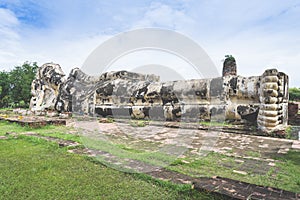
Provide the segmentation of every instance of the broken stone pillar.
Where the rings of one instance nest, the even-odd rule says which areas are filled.
[[[32,97],[30,103],[30,107],[31,111],[38,112],[48,110],[55,110],[55,104],[59,95],[60,91],[60,86],[64,81],[65,83],[65,75],[60,66],[60,65],[52,63],[46,63],[39,68],[36,75],[36,79],[33,80],[31,87],[31,91]]]
[[[227,56],[227,57],[224,62],[223,65],[223,77],[225,76],[232,75],[236,76],[237,74],[236,63],[235,58],[231,56]]]
[[[257,122],[259,129],[265,132],[270,132],[278,130],[287,125],[288,111],[288,76],[281,72],[279,72],[275,69],[271,69],[265,71],[261,78],[260,92],[260,105],[258,117]]]

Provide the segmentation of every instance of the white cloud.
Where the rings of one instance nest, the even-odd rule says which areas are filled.
[[[300,55],[300,22],[299,18],[300,8],[296,1],[292,0],[283,1],[279,0],[271,1],[219,1],[215,0],[207,1],[186,0],[182,1],[118,1],[106,2],[102,1],[92,2],[72,1],[72,3],[65,1],[48,1],[43,0],[35,2],[36,8],[43,15],[46,26],[41,27],[35,24],[30,26],[29,22],[18,19],[15,13],[8,9],[0,8],[0,66],[7,68],[21,63],[27,60],[36,61],[40,64],[51,61],[60,63],[66,72],[72,67],[81,66],[85,59],[101,42],[117,33],[140,27],[157,27],[170,29],[178,31],[197,41],[208,53],[220,71],[222,70],[222,60],[225,54],[231,54],[236,57],[238,64],[238,73],[246,76],[259,75],[267,68],[274,67],[287,73],[290,77],[292,86],[300,86],[300,74],[296,73]],[[18,2],[14,6],[29,5],[33,4]],[[24,7],[16,10],[27,10]]]
[[[184,11],[185,10],[177,10],[175,9],[170,6],[160,3],[155,2],[151,4],[142,18],[137,21],[133,22],[132,25],[133,28],[148,27],[161,27],[168,28],[179,31],[184,30],[188,27],[195,25],[195,21],[187,15]]]
[[[222,60],[226,54],[231,54],[236,57],[238,64],[238,74],[245,76],[261,75],[265,69],[274,68],[287,73],[290,77],[290,82],[292,86],[300,85],[300,75],[294,73],[297,69],[297,62],[300,52],[300,39],[297,39],[300,33],[300,29],[295,27],[294,23],[299,23],[299,7],[292,1],[287,4],[281,1],[277,1],[270,5],[270,2],[258,2],[228,1],[224,2],[216,1],[202,2],[186,1],[184,6],[179,9],[160,3],[152,3],[144,14],[142,18],[132,23],[132,27],[162,27],[172,29],[186,34],[196,41],[205,49],[221,73],[222,69]]]
[[[18,32],[19,21],[18,20],[14,13],[12,12],[8,9],[0,8],[0,36],[1,40],[0,45],[0,56],[1,64],[8,67],[9,66],[14,65],[18,55],[17,55],[20,50],[20,36]]]
[[[65,73],[68,74],[71,69],[75,67],[81,67],[81,66],[89,54],[100,44],[110,37],[109,35],[102,35],[98,35],[90,37],[78,37],[66,39],[62,39],[58,36],[52,36],[48,37],[47,35],[37,36],[36,40],[31,39],[23,43],[26,47],[26,52],[31,52],[27,56],[27,60],[36,61],[40,65],[47,62],[52,62],[57,63],[61,65]],[[49,42],[46,42],[48,38]]]
[[[13,27],[19,24],[19,22],[15,15],[14,14],[14,13],[7,9],[1,8],[0,9],[0,19],[1,17],[0,25],[1,29],[3,27]]]

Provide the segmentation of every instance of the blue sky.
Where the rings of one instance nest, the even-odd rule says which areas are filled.
[[[108,1],[100,0],[38,0],[1,0],[0,5],[0,70],[7,70],[26,61],[37,61],[40,65],[46,62],[60,63],[66,73],[73,67],[80,67],[91,52],[105,40],[121,32],[144,27],[156,27],[174,30],[184,34],[196,41],[209,55],[220,71],[222,67],[222,60],[227,53],[236,56],[238,67],[238,74],[246,76],[262,74],[266,68],[277,68],[290,76],[290,85],[300,87],[300,74],[298,70],[300,58],[300,2],[289,0],[283,1],[279,0],[253,1],[228,1],[176,0],[162,1],[138,0],[132,1],[112,0]]]

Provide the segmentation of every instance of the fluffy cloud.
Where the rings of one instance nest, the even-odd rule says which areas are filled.
[[[142,1],[137,0],[129,1],[92,1],[88,3],[79,0],[49,1],[44,0],[38,1],[29,0],[19,1],[4,0],[0,4],[0,62],[1,69],[8,68],[26,61],[36,61],[40,64],[51,61],[60,63],[66,71],[75,66],[80,66],[92,50],[106,39],[120,32],[143,27],[159,27],[179,31],[196,41],[205,49],[221,72],[223,58],[225,54],[232,54],[237,58],[239,75],[259,75],[267,68],[277,68],[289,74],[292,86],[300,86],[300,74],[295,73],[300,55],[300,19],[300,7],[297,1],[292,0],[282,1],[278,0],[272,1],[220,1],[216,0],[208,1],[185,0],[185,1],[174,0],[154,1],[150,0]]]
[[[3,65],[4,64],[8,64],[6,65],[14,64],[16,63],[14,63],[17,58],[16,51],[17,53],[20,46],[20,37],[17,30],[19,25],[19,22],[17,18],[14,14],[14,13],[7,9],[1,8],[0,9],[0,36],[1,40],[0,45],[0,59]]]
[[[131,24],[133,28],[148,27],[160,27],[167,28],[179,31],[185,31],[187,27],[190,27],[196,24],[194,20],[186,14],[184,10],[180,9],[179,10],[175,9],[168,5],[160,3],[155,2],[150,4],[142,18]]]

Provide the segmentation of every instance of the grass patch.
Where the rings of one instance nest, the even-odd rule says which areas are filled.
[[[63,126],[59,126],[49,125],[37,128],[33,128],[26,126],[24,126],[24,127],[18,124],[4,121],[0,121],[0,135],[4,135],[8,132],[22,133],[23,132],[34,132],[39,134],[43,136],[50,136],[55,137],[66,140],[70,140],[81,143],[81,139],[79,134],[66,134],[73,128]]]
[[[82,156],[66,153],[64,149],[60,149],[51,143],[29,137],[23,137],[16,139],[0,140],[0,155],[1,159],[0,166],[0,193],[2,199],[51,199],[54,197],[57,199],[213,199],[213,196],[196,192],[189,189],[185,186],[181,187],[170,183],[165,183],[158,181],[154,181],[142,175],[137,175],[125,174],[95,163]]]
[[[18,133],[32,131],[33,129],[29,127],[23,127],[15,123],[11,123],[6,121],[0,121],[0,135],[4,135],[8,132],[14,132]]]
[[[245,153],[247,156],[260,158],[261,157],[261,153],[256,151],[246,151]]]
[[[300,190],[300,151],[291,151],[291,149],[288,153],[280,157],[274,159],[277,159],[283,162],[278,163],[278,167],[280,168],[278,175],[277,173],[276,179],[280,182],[279,186],[284,186],[282,187],[287,188],[292,191],[299,192]]]
[[[278,162],[275,167],[271,167],[265,174],[259,175],[251,172],[252,168],[254,172],[256,169],[263,168],[269,163],[261,161],[261,163],[257,163],[251,167],[246,165],[248,174],[246,175],[238,174],[233,172],[234,169],[240,171],[240,168],[243,168],[244,163],[237,163],[233,157],[231,157],[215,153],[210,153],[206,156],[201,158],[187,160],[191,163],[185,163],[180,160],[176,160],[168,169],[192,176],[197,177],[208,177],[217,176],[229,178],[246,182],[254,184],[274,187],[290,191],[296,192],[300,192],[300,161],[299,152],[291,151],[286,155],[280,158],[279,159],[283,162]]]
[[[288,139],[292,139],[292,134],[291,136],[292,130],[292,128],[293,127],[289,126],[285,129],[286,135],[287,140]]]
[[[12,108],[2,108],[4,107],[0,108],[0,111],[12,110]]]
[[[221,127],[225,126],[228,127],[232,127],[233,125],[226,122],[209,121],[200,121],[200,123],[199,121],[200,125],[207,126],[217,127]]]
[[[145,151],[134,149],[122,144],[115,144],[108,141],[84,137],[83,136],[82,141],[83,143],[90,148],[100,150],[104,152],[106,152],[116,157],[121,160],[124,159],[130,159],[142,161],[146,163],[151,164],[158,166],[165,166],[173,162],[176,158],[176,156],[173,156],[162,151],[155,151],[153,152]],[[172,146],[169,147],[172,148]],[[101,157],[98,158],[101,159]]]
[[[144,127],[149,124],[149,121],[141,120],[130,120],[129,124],[134,127]]]
[[[36,131],[34,132],[36,132],[40,135],[45,136],[49,136],[59,138],[61,139],[74,141],[80,143],[81,143],[81,138],[79,134],[67,134],[63,132],[60,131],[62,130],[58,130],[54,129],[52,133],[50,133],[47,131],[42,130]]]
[[[185,158],[184,160],[185,160],[191,163],[185,163],[180,160],[182,159],[179,159],[172,163],[172,165],[168,167],[171,171],[172,170],[192,176],[197,177],[209,177],[216,176],[216,175],[225,177],[227,177],[223,175],[231,175],[232,169],[233,158],[218,154],[214,153],[209,153],[208,155],[194,160],[192,159]],[[219,164],[221,163],[230,165],[230,168]]]

